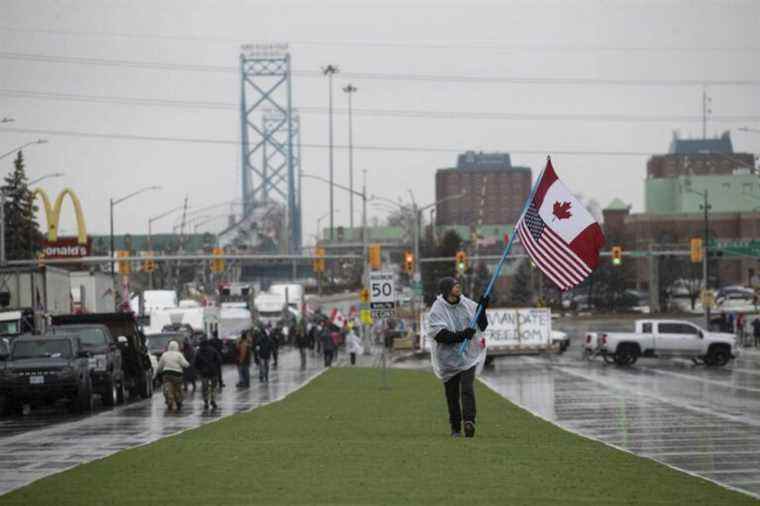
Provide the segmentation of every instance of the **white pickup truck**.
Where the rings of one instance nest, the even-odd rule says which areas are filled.
[[[705,331],[696,325],[683,320],[662,320],[649,319],[635,321],[635,333],[601,332],[596,336],[597,351],[608,361],[613,360],[616,364],[621,366],[634,364],[639,357],[673,357],[690,358],[697,364],[703,363],[709,366],[725,366],[729,360],[738,356],[739,352],[736,347],[735,336],[731,334]],[[587,336],[587,342],[591,341],[591,336]]]

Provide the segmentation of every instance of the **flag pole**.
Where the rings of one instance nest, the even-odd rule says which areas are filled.
[[[517,233],[518,225],[523,218],[527,210],[535,195],[539,183],[542,179],[546,169],[546,165],[536,180],[524,205],[519,218],[515,223],[507,245],[493,274],[482,297],[489,296],[504,264],[511,251],[514,240]],[[481,304],[478,304],[476,311],[468,326],[470,328],[475,328],[478,317],[483,309]],[[465,339],[460,346],[460,353],[464,354],[469,343],[469,339]],[[550,156],[547,156],[547,167],[551,160]]]

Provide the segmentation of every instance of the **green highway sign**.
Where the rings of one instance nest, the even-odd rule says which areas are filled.
[[[750,240],[746,241],[719,242],[711,244],[710,250],[714,250],[721,251],[725,254],[741,256],[749,256],[760,257],[760,241],[756,240]]]

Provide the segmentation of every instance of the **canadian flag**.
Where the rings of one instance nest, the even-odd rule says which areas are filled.
[[[599,252],[605,241],[601,228],[591,215],[558,178],[549,159],[541,179],[537,182],[533,197],[517,224],[517,231],[520,241],[535,264],[562,290],[567,290],[581,283],[599,264]]]
[[[343,328],[346,322],[346,320],[342,313],[336,308],[332,311],[331,319],[333,324],[339,328]]]

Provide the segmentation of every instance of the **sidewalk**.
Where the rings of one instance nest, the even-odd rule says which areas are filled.
[[[187,391],[183,408],[179,414],[167,414],[161,390],[156,391],[151,399],[131,403],[68,423],[60,423],[0,439],[0,454],[13,457],[0,461],[0,495],[49,475],[131,448],[148,444],[157,440],[239,413],[279,400],[306,384],[325,370],[322,363],[309,355],[306,370],[301,371],[298,351],[287,348],[280,352],[279,368],[270,370],[270,383],[263,385],[258,383],[258,372],[255,365],[251,365],[251,387],[247,389],[235,389],[238,375],[235,366],[225,366],[223,374],[226,386],[218,395],[219,410],[214,413],[204,413],[199,380],[196,392]]]

